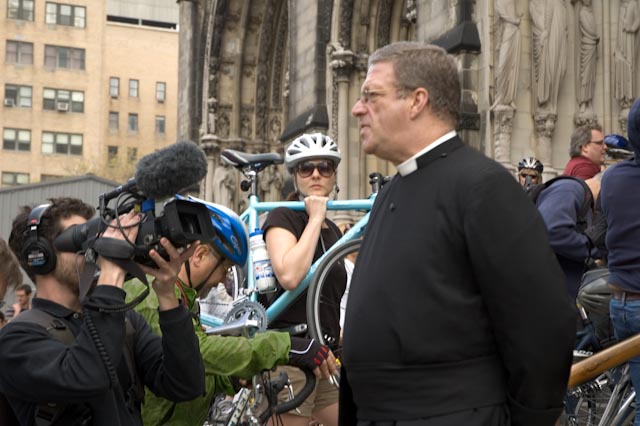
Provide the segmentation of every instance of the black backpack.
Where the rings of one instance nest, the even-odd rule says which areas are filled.
[[[36,409],[35,418],[37,426],[46,426],[55,424],[66,425],[82,425],[91,424],[92,416],[91,410],[86,406],[79,404],[69,405],[41,402]],[[32,309],[22,312],[11,321],[15,322],[28,322],[37,324],[45,328],[52,338],[71,346],[76,340],[74,335],[64,322],[44,311],[37,309]],[[144,385],[135,368],[134,355],[134,339],[136,331],[128,317],[125,322],[126,332],[123,356],[127,367],[130,384],[125,396],[129,404],[141,404],[144,398]],[[19,423],[9,403],[4,394],[0,393],[0,426],[19,426]]]
[[[556,182],[567,179],[574,180],[582,185],[584,194],[584,198],[577,215],[577,228],[579,232],[584,232],[588,225],[587,218],[590,211],[594,206],[594,202],[592,192],[584,180],[570,176],[558,176],[540,184],[531,185],[524,190],[536,206],[537,204],[537,200],[541,192],[552,185]]]

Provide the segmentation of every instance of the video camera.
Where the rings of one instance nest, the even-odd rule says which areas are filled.
[[[157,217],[155,199],[167,198],[200,181],[206,174],[207,169],[206,158],[203,151],[192,142],[180,142],[142,158],[137,166],[135,177],[113,190],[99,196],[98,217],[83,224],[72,226],[66,230],[55,239],[54,245],[58,251],[78,252],[93,248],[103,256],[117,258],[131,258],[136,262],[156,268],[155,262],[147,255],[151,249],[155,249],[168,260],[168,256],[160,243],[160,238],[165,237],[177,248],[183,247],[194,241],[201,240],[211,240],[215,235],[209,211],[203,204],[173,197],[165,203],[162,213]],[[107,244],[95,244],[99,237],[111,222],[132,209],[139,211],[142,215],[136,240],[126,242],[124,247],[118,239]],[[115,201],[113,207],[109,207],[111,200]]]

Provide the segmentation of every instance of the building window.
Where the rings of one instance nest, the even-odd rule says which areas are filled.
[[[118,146],[108,146],[108,162],[110,162],[111,163],[116,161],[117,160],[118,150]]]
[[[73,134],[49,132],[44,131],[42,134],[42,153],[45,154],[81,155],[82,155],[83,145],[83,136],[80,134]]]
[[[4,106],[9,107],[13,107],[32,108],[32,86],[24,86],[7,84],[5,85],[4,102]]]
[[[165,116],[156,116],[155,121],[155,133],[159,135],[164,135],[165,133]]]
[[[61,175],[42,174],[41,174],[40,181],[43,182],[51,181],[56,180],[63,178],[63,176]]]
[[[109,84],[109,93],[111,98],[118,98],[119,94],[119,78],[115,77],[110,77]]]
[[[136,98],[140,95],[138,95],[139,85],[139,80],[134,79],[130,79],[129,82],[129,97],[133,97]]]
[[[137,133],[138,129],[138,114],[134,113],[129,113],[128,118],[128,130],[133,133]]]
[[[164,82],[157,82],[156,85],[156,98],[157,102],[162,103],[164,103],[166,98],[166,83]]]
[[[119,126],[119,113],[117,112],[110,111],[109,114],[109,129],[112,130],[118,130]]]
[[[2,172],[2,186],[12,186],[28,184],[30,182],[30,178],[28,173],[20,173],[6,172]]]
[[[16,151],[22,151],[26,152],[30,151],[31,135],[31,131],[24,129],[19,129],[5,128],[3,131],[3,150]]]
[[[127,148],[127,161],[130,163],[136,162],[137,158],[138,152],[136,147],[129,147],[131,148]]]
[[[71,5],[48,2],[46,4],[46,14],[45,21],[47,24],[71,26],[81,28],[85,28],[86,18],[86,8],[82,6],[75,6]]]
[[[52,69],[59,68],[85,70],[85,49],[49,45],[45,45],[45,59],[44,61],[45,67]]]
[[[29,65],[33,64],[33,43],[15,41],[7,40],[6,45],[6,57],[5,62],[8,64],[14,64]]]
[[[7,7],[8,5],[7,14],[8,19],[14,19],[30,21],[34,20],[34,0],[8,0]]]
[[[60,89],[46,88],[43,91],[43,109],[46,110],[65,112],[69,111],[83,113],[84,111],[84,92],[80,91],[73,91]]]

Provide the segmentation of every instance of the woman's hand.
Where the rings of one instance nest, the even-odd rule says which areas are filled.
[[[326,216],[328,197],[313,195],[311,195],[304,198],[305,208],[309,216],[309,221],[318,220],[323,222]]]

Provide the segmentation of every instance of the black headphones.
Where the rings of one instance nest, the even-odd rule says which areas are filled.
[[[26,238],[23,245],[22,255],[31,272],[36,275],[45,275],[53,271],[56,265],[56,256],[50,242],[46,239],[38,235],[38,228],[41,222],[42,217],[51,204],[43,204],[31,210],[27,224],[28,227],[24,234]]]

